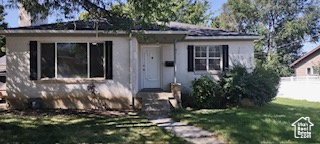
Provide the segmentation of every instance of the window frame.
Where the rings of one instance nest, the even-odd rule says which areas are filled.
[[[105,79],[106,73],[106,48],[105,41],[38,41],[37,47],[37,51],[38,55],[37,54],[37,59],[38,75],[37,73],[38,80],[60,80],[81,79],[86,79],[90,80],[99,79]],[[57,72],[58,65],[57,61],[58,57],[58,51],[57,47],[58,43],[86,43],[87,45],[87,77],[85,78],[59,78],[57,77],[58,71]],[[41,51],[42,49],[41,44],[43,43],[54,43],[55,47],[55,77],[53,78],[41,78],[41,73],[42,75],[41,68]],[[103,64],[104,76],[102,77],[96,77],[90,78],[90,43],[102,43],[103,45]]]
[[[307,76],[313,76],[314,75],[314,71],[313,67],[307,67],[306,72]],[[308,73],[308,69],[310,69],[310,74]]]
[[[214,73],[222,71],[223,65],[223,57],[222,46],[224,45],[194,45],[193,56],[193,62],[194,68],[194,72],[210,72]],[[209,65],[209,60],[211,60],[212,59],[220,59],[220,70],[210,70]],[[196,70],[196,62],[195,64],[196,59],[205,59],[206,61],[206,70]],[[209,54],[209,47],[213,47],[211,46],[216,47],[218,46],[220,49],[220,57],[210,57]],[[206,57],[197,57],[196,54],[196,48],[199,47],[205,47],[206,49]]]

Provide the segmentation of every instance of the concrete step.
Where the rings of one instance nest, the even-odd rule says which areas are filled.
[[[149,109],[151,108],[152,109],[170,109],[171,108],[169,102],[164,102],[166,103],[163,102],[161,103],[146,103],[142,104],[142,110],[150,108]]]
[[[142,112],[148,115],[168,115],[171,110],[171,106],[169,100],[173,98],[173,93],[167,92],[139,92],[137,95],[137,97],[141,98],[141,107]]]
[[[169,102],[168,104],[169,100],[163,99],[164,100],[154,99],[142,99],[142,104],[163,104],[164,105],[169,104]]]
[[[163,111],[149,111],[145,112],[147,111],[142,111],[143,113],[149,116],[156,115],[167,115],[171,112]]]
[[[168,92],[139,92],[137,95],[137,97],[141,97],[143,99],[168,99],[173,97],[173,94]]]
[[[169,107],[164,107],[158,108],[160,107],[156,107],[148,106],[150,107],[145,107],[141,110],[144,111],[168,111],[169,112],[170,111],[170,107],[168,108]]]

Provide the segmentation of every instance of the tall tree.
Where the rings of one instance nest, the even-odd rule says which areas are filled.
[[[74,13],[84,10],[88,12],[90,16],[101,19],[106,18],[104,19],[115,17],[113,16],[132,18],[137,22],[141,24],[146,24],[159,21],[165,22],[172,21],[178,21],[190,23],[195,24],[202,24],[209,20],[210,14],[208,11],[210,7],[208,0],[125,0],[127,1],[119,0],[67,0],[53,0],[55,1],[47,0],[40,0],[40,3],[34,0],[8,0],[8,7],[14,8],[18,6],[18,3],[21,3],[24,8],[33,15],[35,20],[37,12],[44,15],[44,16],[52,14],[58,10],[59,14],[63,14],[65,18],[75,18]]]
[[[4,11],[4,6],[2,5],[0,5],[0,30],[1,30],[7,27],[7,23],[4,22],[4,16],[6,15]],[[5,47],[6,41],[4,36],[0,36],[0,57],[4,55],[5,55]]]
[[[283,76],[291,75],[292,71],[289,67],[290,64],[300,56],[301,56],[303,43],[306,39],[311,37],[313,41],[319,41],[317,36],[320,32],[320,6],[318,0],[228,0],[228,2],[223,5],[223,10],[220,16],[214,19],[212,23],[212,26],[241,32],[256,33],[265,37],[258,41],[255,46],[256,57],[258,58],[258,62],[263,64],[266,66],[270,66],[274,68]]]
[[[164,22],[175,21],[192,24],[199,24],[204,25],[208,23],[212,14],[209,10],[210,8],[210,3],[206,0],[170,0],[164,4],[159,2],[156,6],[147,4],[143,9],[139,6],[134,5],[142,5],[140,1],[128,1],[128,3],[121,5],[119,4],[111,6],[109,10],[118,15],[130,18],[136,21],[143,20],[143,22],[151,22],[160,21]],[[95,16],[89,14],[89,12],[81,12],[79,19],[93,18]],[[145,14],[148,13],[148,15]]]

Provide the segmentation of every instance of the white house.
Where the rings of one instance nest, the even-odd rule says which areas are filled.
[[[79,109],[94,108],[102,102],[105,108],[118,109],[129,109],[135,102],[135,98],[140,91],[164,91],[171,92],[171,83],[184,93],[190,92],[191,81],[206,73],[215,77],[218,73],[231,67],[234,62],[239,62],[251,69],[254,63],[254,40],[261,38],[256,35],[228,31],[175,22],[168,23],[163,27],[156,24],[147,28],[131,27],[128,33],[128,20],[119,18],[112,18],[108,22],[89,20],[27,26],[1,30],[0,34],[5,35],[7,44],[7,100],[12,108],[26,108],[30,99],[40,99],[44,108],[75,108]],[[87,89],[89,83],[94,83],[99,99],[93,97]]]

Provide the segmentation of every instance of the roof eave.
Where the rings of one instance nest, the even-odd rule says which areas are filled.
[[[217,40],[228,39],[243,40],[256,40],[261,39],[264,37],[262,36],[188,36],[184,39],[189,40]]]
[[[117,30],[0,30],[0,35],[13,34],[32,34],[30,33],[37,34],[51,34],[49,33],[56,34],[94,34],[98,33],[107,34],[128,34],[128,32],[127,31]],[[181,34],[185,35],[191,33],[188,31],[152,31],[144,30],[142,31],[136,30],[131,31],[135,33],[152,34]]]
[[[303,60],[311,55],[315,52],[319,50],[320,50],[320,46],[317,47],[309,52],[298,59],[291,64],[290,67],[292,68]]]

